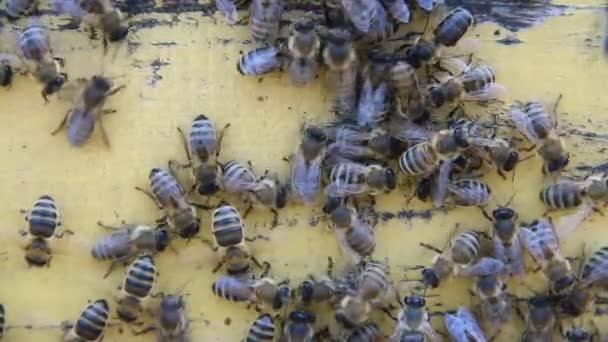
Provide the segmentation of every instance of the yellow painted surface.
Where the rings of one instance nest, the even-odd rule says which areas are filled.
[[[40,86],[27,77],[17,76],[11,90],[1,90],[0,173],[2,236],[0,250],[5,253],[1,266],[0,300],[6,307],[8,325],[51,324],[75,319],[88,300],[102,298],[111,300],[115,287],[122,281],[122,270],[114,272],[108,279],[101,279],[108,264],[94,260],[90,254],[91,242],[104,233],[95,222],[152,222],[158,217],[154,204],[132,188],[138,186],[146,187],[150,168],[165,165],[170,158],[185,159],[176,126],[188,127],[197,113],[205,113],[220,127],[231,122],[223,144],[222,159],[251,160],[257,172],[272,169],[286,179],[289,166],[280,159],[292,152],[299,139],[299,127],[303,121],[321,122],[328,119],[329,98],[318,80],[302,89],[291,87],[286,77],[275,73],[262,79],[241,77],[234,68],[240,51],[251,48],[241,42],[250,37],[246,27],[227,27],[217,15],[217,23],[199,14],[182,14],[174,25],[140,30],[132,39],[142,44],[129,55],[124,44],[112,60],[112,51],[104,58],[99,41],[90,41],[82,31],[51,32],[55,53],[66,58],[66,70],[72,79],[104,72],[109,76],[124,76],[116,81],[128,87],[106,103],[119,111],[103,120],[113,148],[105,148],[97,131],[83,149],[70,148],[64,134],[50,136],[70,104],[53,98],[47,106],[39,96]],[[481,24],[475,29],[484,43],[479,56],[497,69],[499,82],[509,88],[509,101],[535,98],[550,104],[561,93],[565,94],[559,112],[564,126],[586,125],[584,130],[608,134],[606,87],[608,68],[596,46],[601,25],[598,10],[568,10],[571,15],[549,18],[539,26],[517,33],[523,44],[507,46],[494,43],[495,24]],[[156,291],[174,291],[190,280],[185,290],[189,316],[193,319],[192,341],[236,341],[244,336],[256,312],[214,297],[210,289],[213,278],[211,270],[217,262],[214,254],[197,241],[186,244],[181,241],[174,243],[178,256],[169,251],[156,259],[161,276]],[[272,216],[262,210],[254,211],[246,220],[248,232],[268,234],[272,241],[252,243],[251,248],[258,259],[271,262],[273,276],[290,278],[295,286],[309,273],[323,273],[328,255],[337,260],[337,270],[342,264],[336,240],[322,222],[313,228],[307,222],[321,210],[290,206],[281,212],[280,226],[271,232],[268,228]],[[375,232],[378,242],[375,258],[389,258],[395,282],[402,278],[404,265],[427,264],[434,255],[418,246],[420,241],[442,245],[455,224],[484,230],[490,226],[477,209],[464,209],[435,214],[432,220],[390,221],[377,225]],[[17,230],[26,227],[19,209],[27,209],[40,194],[50,194],[57,200],[66,227],[77,234],[54,243],[55,256],[50,268],[27,268]],[[494,203],[503,203],[516,191],[514,205],[523,220],[531,220],[545,212],[537,196],[543,181],[538,157],[520,166],[514,185],[492,174],[486,178],[494,191]],[[563,254],[577,256],[584,241],[589,252],[608,243],[605,217],[594,215],[562,243]],[[572,153],[571,167],[584,162],[596,164],[606,161],[600,152],[607,142],[583,140],[572,135],[567,139]],[[435,292],[444,308],[454,308],[457,303],[469,303],[470,280],[454,279]],[[7,331],[6,341],[59,341],[60,330],[14,330]],[[378,209],[395,212],[405,207],[406,199],[403,189],[378,199]],[[116,327],[109,329],[105,341],[153,341],[153,335],[132,337],[128,326],[123,325],[122,335]],[[514,316],[511,324],[496,340],[509,342],[519,337],[522,323]],[[168,62],[157,73],[163,77],[151,87],[152,61]],[[538,290],[546,288],[539,275],[526,278],[525,282]],[[208,213],[202,212],[202,237],[210,237]],[[522,295],[531,294],[515,279],[510,290]],[[388,335],[394,326],[381,315],[375,315]],[[421,209],[429,205],[413,201],[410,208]],[[443,331],[443,323],[434,318],[433,325]],[[589,7],[601,2],[574,1]],[[171,20],[172,15],[152,15],[158,19]],[[408,292],[405,284],[400,285],[402,295]],[[4,33],[2,43],[13,41]],[[483,116],[483,107],[472,110]],[[166,47],[155,43],[176,42]],[[223,321],[230,316],[230,326]],[[225,45],[220,39],[231,39]]]

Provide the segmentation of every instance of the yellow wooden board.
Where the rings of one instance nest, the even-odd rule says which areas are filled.
[[[198,113],[205,113],[220,127],[231,122],[224,141],[221,159],[251,160],[257,173],[269,169],[286,179],[289,166],[280,159],[292,152],[298,141],[301,122],[322,122],[330,118],[328,110],[331,97],[318,80],[303,88],[293,88],[286,77],[279,74],[248,78],[238,74],[235,67],[240,51],[250,50],[248,27],[226,25],[218,14],[213,18],[198,13],[178,14],[140,14],[133,19],[157,20],[156,25],[139,29],[126,45],[104,57],[99,40],[91,42],[83,31],[50,31],[55,54],[66,58],[66,71],[72,79],[104,73],[128,87],[106,103],[119,111],[103,120],[113,147],[105,148],[97,130],[84,148],[70,148],[64,134],[50,136],[71,103],[54,98],[46,106],[39,94],[41,88],[34,80],[17,75],[11,90],[0,90],[2,106],[0,136],[2,158],[0,173],[2,238],[0,245],[3,280],[0,284],[0,301],[6,308],[8,325],[52,324],[75,319],[88,300],[107,298],[116,309],[112,296],[123,276],[121,270],[102,280],[107,264],[91,258],[91,243],[104,233],[95,222],[152,222],[158,217],[155,205],[132,187],[146,187],[150,168],[166,166],[168,159],[186,159],[176,127],[187,128]],[[599,48],[603,2],[597,0],[568,0],[565,16],[549,17],[539,25],[516,33],[522,44],[505,45],[494,42],[510,33],[492,23],[481,23],[474,30],[484,44],[478,56],[496,68],[499,82],[509,89],[508,105],[513,100],[537,99],[550,105],[561,92],[564,96],[558,112],[563,126],[601,134],[608,134],[606,87],[608,68]],[[239,341],[257,314],[241,305],[217,299],[210,291],[216,259],[212,251],[198,241],[174,243],[178,255],[168,251],[157,258],[160,279],[156,291],[174,292],[186,283],[188,316],[193,320],[192,341]],[[328,255],[337,260],[337,270],[343,265],[335,238],[322,222],[313,227],[308,222],[320,215],[320,210],[291,205],[281,212],[279,228],[269,231],[270,214],[262,210],[255,211],[246,219],[248,234],[263,233],[272,240],[252,243],[251,248],[258,259],[272,263],[272,276],[291,279],[291,285],[299,284],[308,273],[323,273]],[[374,228],[378,243],[375,258],[389,258],[395,282],[402,279],[404,265],[427,264],[434,255],[417,245],[422,241],[441,246],[456,223],[478,229],[490,228],[478,209],[461,209],[433,215],[433,219],[393,219],[381,222]],[[51,268],[27,268],[17,230],[26,227],[20,209],[28,209],[41,194],[51,194],[59,204],[65,226],[76,234],[55,242]],[[515,192],[514,206],[523,220],[530,221],[545,212],[537,196],[543,181],[538,156],[520,166],[514,184],[492,174],[486,177],[494,192],[493,205],[504,202]],[[606,218],[595,214],[561,243],[564,255],[577,256],[585,242],[588,253],[607,244]],[[571,152],[571,168],[582,163],[595,165],[605,162],[606,137],[589,140],[575,134],[566,138]],[[454,279],[433,292],[441,296],[428,302],[441,302],[446,309],[455,308],[458,303],[469,304],[470,279]],[[6,341],[59,341],[60,330],[13,330],[6,332]],[[377,199],[379,210],[396,212],[406,207],[407,195],[402,189]],[[153,335],[131,337],[131,326],[109,328],[105,341],[153,341]],[[514,314],[511,324],[498,336],[497,341],[513,341],[521,335],[522,324]],[[538,274],[523,280],[530,286],[541,291],[547,284]],[[2,50],[14,49],[14,37],[3,31]],[[374,316],[388,335],[394,325],[381,314]],[[514,279],[509,290],[526,297],[531,294]],[[202,212],[202,236],[209,238],[209,213]],[[45,15],[42,20],[53,28],[65,20]],[[409,209],[423,209],[429,206],[413,200]],[[433,325],[443,331],[443,322],[434,318]],[[608,320],[595,318],[597,326],[608,324]],[[408,285],[400,284],[403,295]]]

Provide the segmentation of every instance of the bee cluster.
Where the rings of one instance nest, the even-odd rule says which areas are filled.
[[[550,111],[540,102],[515,103],[508,109],[501,125],[497,114],[489,124],[464,111],[464,101],[486,103],[503,99],[506,91],[497,81],[494,68],[473,58],[480,41],[465,36],[475,21],[470,12],[461,7],[450,9],[433,1],[418,0],[416,12],[403,0],[324,0],[322,12],[311,11],[295,20],[287,37],[282,37],[283,0],[251,0],[249,20],[252,37],[257,46],[239,58],[236,68],[243,76],[257,76],[285,69],[293,86],[304,87],[323,69],[333,90],[332,122],[301,127],[301,140],[292,155],[284,158],[292,167],[287,182],[269,171],[257,175],[251,163],[220,159],[223,137],[230,124],[219,130],[207,115],[196,115],[187,133],[178,128],[185,150],[186,162],[170,159],[167,168],[152,168],[148,174],[149,189],[136,188],[155,202],[161,217],[155,224],[98,225],[110,231],[91,246],[94,259],[111,262],[105,277],[122,262],[130,262],[115,297],[117,316],[124,322],[135,323],[146,309],[154,312],[155,324],[134,334],[155,330],[159,341],[188,341],[189,322],[182,294],[153,293],[159,275],[153,258],[170,247],[172,239],[199,240],[201,218],[198,210],[210,213],[212,241],[203,240],[217,255],[216,277],[210,289],[220,298],[253,306],[261,313],[249,328],[245,341],[272,341],[277,337],[284,341],[440,341],[442,336],[431,324],[431,316],[442,316],[449,337],[455,341],[483,341],[495,338],[515,311],[524,321],[523,341],[550,341],[557,330],[569,341],[594,341],[600,333],[577,326],[562,332],[561,319],[575,318],[608,301],[598,295],[608,289],[608,245],[581,259],[578,273],[561,251],[559,239],[574,230],[608,198],[608,176],[592,174],[581,179],[561,178],[543,187],[538,196],[549,210],[576,209],[555,223],[546,214],[531,222],[521,222],[509,202],[487,213],[493,190],[482,178],[489,166],[505,180],[524,159],[519,153],[535,150],[543,161],[542,173],[550,178],[567,168],[570,157],[556,118],[557,104]],[[490,223],[487,231],[469,229],[456,231],[443,249],[420,242],[420,246],[438,253],[429,264],[408,268],[421,271],[409,295],[401,298],[399,286],[392,281],[388,263],[372,258],[377,248],[372,225],[365,219],[364,210],[375,205],[375,197],[394,191],[405,180],[413,184],[412,195],[436,208],[479,207]],[[279,225],[279,211],[291,203],[321,207],[339,244],[346,267],[336,273],[329,257],[327,274],[308,275],[299,285],[290,288],[290,280],[270,276],[271,264],[257,259],[248,248],[248,242],[270,239],[264,235],[246,236],[245,219],[253,207],[265,208],[273,214],[272,229]],[[54,55],[48,34],[39,22],[31,19],[18,36],[19,55],[1,56],[0,85],[10,86],[16,68],[32,74],[43,86],[41,95],[48,103],[48,96],[64,91],[69,83],[80,89],[70,110],[53,134],[65,127],[70,145],[82,146],[98,126],[107,147],[110,143],[103,129],[101,117],[116,110],[105,108],[105,101],[124,88],[103,75],[71,81],[61,70],[63,59]],[[49,266],[52,258],[51,240],[74,232],[60,229],[61,219],[54,198],[43,194],[27,213],[25,259],[32,266]],[[119,10],[108,0],[54,0],[53,9],[91,26],[91,35],[102,29],[104,46],[125,39],[129,31]],[[65,341],[100,341],[110,323],[110,302],[101,299],[89,303],[73,323],[64,322]],[[450,277],[473,277],[476,306],[431,312],[427,310],[426,291],[441,286]],[[548,280],[548,290],[522,299],[508,292],[506,281],[527,273],[522,251],[526,250]],[[417,12],[427,16],[426,29],[411,42],[395,48],[393,39]],[[9,0],[6,13],[12,19],[36,12],[37,1]],[[216,0],[215,6],[231,24],[239,23],[237,5],[230,0]],[[383,311],[396,322],[388,339],[372,318],[373,311]],[[315,311],[330,309],[333,322],[319,322]],[[4,306],[0,306],[0,334],[12,326],[4,326]],[[183,186],[178,174],[188,169],[189,187]],[[248,207],[243,214],[226,196]],[[206,204],[192,198],[207,198]],[[522,300],[528,309],[520,310]]]

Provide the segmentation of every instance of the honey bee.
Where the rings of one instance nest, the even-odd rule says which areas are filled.
[[[278,310],[286,308],[289,298],[290,291],[287,281],[280,282],[268,277],[264,277],[258,280],[248,280],[239,278],[232,276],[218,276],[212,285],[212,292],[217,296],[224,299],[235,302],[248,302],[248,305],[255,305],[257,309],[264,308],[268,306],[274,310]]]
[[[226,20],[230,25],[235,25],[238,21],[238,14],[236,5],[233,0],[216,0],[215,5],[218,11],[224,16]]]
[[[291,157],[292,165],[290,183],[292,193],[301,201],[306,204],[312,204],[320,188],[321,176],[321,165],[325,156],[325,144],[327,141],[327,135],[320,127],[310,126],[304,130],[302,140],[295,152]]]
[[[439,1],[433,0],[416,0],[416,2],[420,8],[424,10],[425,11],[430,12],[433,8],[433,6],[437,3],[439,3]]]
[[[262,47],[259,47],[249,51],[244,55],[240,57],[237,63],[237,71],[242,75],[254,76],[269,73],[281,67],[283,63],[283,57],[281,53],[280,47],[274,46],[266,46]]]
[[[429,94],[431,104],[435,107],[440,107],[449,102],[453,102],[460,99],[475,101],[483,101],[494,100],[503,98],[506,91],[504,87],[496,82],[496,75],[494,69],[488,65],[479,65],[474,67],[468,68],[459,76],[451,78],[439,85],[431,87]]]
[[[325,189],[325,193],[331,197],[345,197],[351,195],[369,194],[373,196],[394,190],[396,186],[396,178],[392,169],[378,165],[370,165],[366,166],[361,164],[351,162],[339,164],[333,167],[329,179],[329,183]]]
[[[372,45],[381,43],[387,39],[396,32],[397,26],[389,16],[381,2],[377,0],[373,1],[370,1],[370,5],[375,7],[375,13],[373,19],[370,24],[369,30],[363,34],[362,41],[363,43]]]
[[[64,232],[56,233],[57,228],[61,225],[61,218],[55,202],[49,195],[42,195],[39,199],[35,201],[31,210],[26,212],[25,220],[28,222],[28,229],[19,232],[22,236],[30,238],[29,244],[25,247],[26,252],[25,259],[29,265],[42,266],[49,265],[52,257],[52,252],[49,243],[49,239],[53,237],[61,238]]]
[[[105,275],[104,278],[108,276],[114,268],[121,262],[139,254],[153,254],[164,251],[169,244],[170,240],[169,232],[161,226],[155,227],[144,225],[130,224],[126,224],[119,226],[111,226],[98,222],[98,225],[107,229],[114,230],[111,234],[103,236],[96,241],[93,246],[92,253],[93,257],[100,260],[111,260],[112,263]]]
[[[127,36],[130,28],[125,24],[123,15],[117,7],[113,6],[111,0],[84,0],[80,1],[72,0],[53,0],[53,6],[57,12],[69,14],[77,22],[83,22],[89,27],[91,39],[96,39],[96,29],[102,30],[103,40],[103,51],[106,52],[109,42],[118,42],[124,40]]]
[[[247,200],[249,203],[249,207],[244,215],[246,216],[254,206],[267,208],[273,213],[273,219],[271,225],[271,229],[274,229],[278,224],[278,209],[282,209],[286,206],[288,198],[288,185],[282,185],[276,175],[272,176],[268,176],[268,171],[265,175],[259,178],[253,190],[250,191]]]
[[[475,317],[469,309],[460,305],[455,313],[446,313],[444,317],[446,328],[453,342],[465,342],[474,341],[481,342],[486,341],[486,339],[483,332],[479,326]]]
[[[258,178],[253,171],[250,164],[248,168],[233,160],[232,160],[222,165],[222,187],[228,192],[243,195],[247,195],[249,191],[254,190],[257,184]]]
[[[141,331],[134,332],[134,335],[144,334],[151,331],[156,330],[157,334],[157,341],[162,342],[169,342],[178,341],[185,342],[189,341],[189,336],[190,320],[188,319],[184,300],[182,295],[166,294],[162,293],[162,298],[156,313],[158,321],[153,325]]]
[[[296,309],[290,312],[283,330],[283,340],[286,342],[300,342],[313,341],[314,331],[314,324],[316,320],[314,313],[300,309]]]
[[[399,161],[400,170],[408,175],[431,175],[439,165],[440,162],[439,155],[430,142],[421,142],[409,148],[400,156]]]
[[[498,208],[493,211],[491,217],[484,212],[484,215],[493,223],[492,232],[492,240],[494,245],[493,254],[495,258],[505,263],[505,271],[511,276],[523,274],[525,270],[522,257],[521,245],[518,233],[518,226],[516,222],[518,218],[517,214],[513,209],[509,208],[507,203],[507,206]]]
[[[537,151],[544,161],[543,170],[544,174],[557,172],[565,168],[569,162],[569,152],[567,151],[565,142],[560,136],[556,129],[558,123],[555,111],[561,98],[561,94],[554,107],[552,115],[548,114],[543,104],[534,101],[525,103],[523,107],[513,106],[509,111],[510,118],[514,123],[518,130],[531,142],[539,145]]]
[[[15,20],[22,16],[29,16],[38,12],[39,0],[8,0],[6,7],[6,15],[9,20]]]
[[[336,296],[337,286],[333,279],[328,276],[314,277],[316,276],[309,275],[309,279],[305,280],[298,289],[301,301],[303,304],[308,305],[314,302],[333,302]]]
[[[66,127],[68,142],[73,146],[80,147],[90,138],[97,122],[105,145],[110,148],[109,140],[102,123],[102,116],[106,114],[116,113],[116,110],[103,108],[107,98],[117,93],[124,88],[124,85],[112,89],[112,83],[107,77],[99,76],[93,76],[90,80],[82,79],[77,80],[82,89],[76,98],[72,106],[58,126],[51,134],[54,135]]]
[[[542,189],[539,195],[540,200],[552,210],[559,209],[567,209],[577,207],[587,200],[591,202],[604,201],[608,201],[608,177],[596,175],[588,176],[584,181],[578,181],[566,178],[562,179],[555,183],[549,184]]]
[[[283,4],[282,0],[255,0],[251,2],[250,11],[250,16],[249,20],[252,36],[255,42],[259,44],[273,44],[279,35],[280,23],[283,10]]]
[[[357,84],[357,55],[352,43],[350,34],[345,31],[337,29],[330,30],[325,38],[326,44],[322,53],[324,63],[328,66],[329,70],[328,75],[332,84],[334,84],[335,94],[333,109],[338,115],[349,116],[354,112],[357,96],[356,86]]]
[[[480,207],[486,205],[490,200],[492,193],[491,189],[485,182],[472,179],[462,179],[450,182],[449,182],[447,186],[450,196],[454,204],[460,206],[478,206]]]
[[[35,64],[33,72],[29,64],[24,64],[30,73],[31,72],[38,81],[44,85],[41,94],[46,104],[48,102],[48,96],[57,92],[64,84],[68,77],[66,73],[61,72],[62,58],[54,56],[48,33],[42,24],[35,20],[31,20],[24,28],[18,39],[19,51],[24,59]]]
[[[262,314],[253,322],[244,341],[247,342],[252,342],[273,341],[275,336],[275,330],[276,330],[273,318],[270,314]]]
[[[382,2],[387,9],[387,10],[397,23],[408,23],[410,19],[410,10],[406,1],[402,0],[383,0]]]
[[[131,322],[136,320],[141,310],[146,307],[146,303],[150,298],[152,289],[155,284],[157,276],[156,267],[153,258],[149,255],[141,255],[128,267],[122,284],[119,288],[119,293],[117,297],[118,306],[117,311],[118,317],[127,322]]]
[[[522,337],[522,341],[526,342],[545,341],[551,341],[557,322],[557,317],[553,306],[552,299],[544,295],[536,295],[528,300],[528,311],[524,320],[526,324]]]
[[[168,172],[160,168],[152,168],[149,174],[149,182],[152,193],[138,187],[134,189],[141,191],[153,200],[157,206],[163,213],[163,218],[173,230],[177,231],[178,235],[183,238],[188,239],[192,238],[197,235],[200,229],[200,220],[195,209],[198,207],[205,209],[210,209],[203,205],[193,203],[188,201],[185,195],[185,192],[177,180],[172,171]]]
[[[354,0],[341,0],[342,7],[346,15],[357,30],[363,33],[369,32],[374,18],[378,15],[377,10],[378,12],[377,0],[372,1]]]
[[[299,21],[294,25],[294,29],[288,40],[288,46],[290,58],[288,69],[288,74],[292,84],[299,86],[303,86],[314,78],[317,67],[317,62],[320,51],[321,42],[315,30],[314,22],[306,17],[304,20]]]
[[[62,327],[65,332],[63,339],[66,342],[89,341],[97,342],[102,341],[105,330],[108,325],[109,315],[109,306],[107,300],[101,299],[88,304],[80,314],[75,324],[70,322],[63,322]]]
[[[219,255],[220,261],[213,271],[214,273],[225,264],[228,274],[241,274],[249,271],[249,260],[253,261],[259,268],[263,266],[250,253],[245,242],[245,232],[241,216],[237,209],[222,200],[213,211],[211,221],[211,228],[214,239],[214,248],[219,250]]]
[[[479,315],[485,323],[489,324],[492,329],[498,329],[508,321],[512,310],[511,301],[506,291],[507,285],[500,279],[499,275],[495,273],[478,277],[474,289],[474,293],[478,300],[478,309]]]
[[[214,194],[220,189],[221,184],[218,174],[220,168],[217,162],[225,130],[231,125],[227,124],[222,131],[218,134],[214,124],[207,116],[200,114],[193,120],[187,140],[182,130],[178,128],[183,140],[184,146],[188,160],[188,164],[182,166],[191,168],[192,172],[192,177],[195,181],[194,187],[200,195],[206,196],[210,196]],[[170,163],[176,164],[175,160]]]
[[[359,218],[357,212],[354,208],[341,206],[331,213],[331,220],[334,226],[334,230],[337,236],[343,251],[353,265],[358,264],[363,258],[371,255],[376,247],[376,242],[373,233],[366,223]]]
[[[425,105],[423,97],[420,91],[418,78],[415,70],[410,64],[403,61],[397,61],[390,66],[389,73],[390,86],[398,101],[399,115],[405,118],[409,118],[415,123],[419,123],[427,119],[430,114]],[[395,0],[397,3],[399,0]]]
[[[374,342],[383,341],[383,336],[378,327],[375,323],[369,322],[357,328],[351,333],[346,341],[349,342]]]
[[[416,44],[410,48],[406,50],[405,56],[408,63],[417,68],[431,63],[440,57],[442,47],[453,47],[457,45],[462,46],[462,50],[472,50],[476,48],[477,42],[473,40],[465,40],[461,39],[474,24],[474,17],[469,11],[461,7],[457,7],[440,20],[438,24],[434,29],[432,38],[427,38],[429,31],[426,30]],[[429,1],[425,0],[424,8],[428,8]],[[423,1],[419,1],[419,6]],[[431,26],[427,24],[427,28]]]
[[[329,129],[329,140],[331,141],[327,149],[329,155],[334,156],[339,156],[346,159],[357,162],[363,162],[378,159],[394,159],[401,155],[408,147],[408,142],[392,135],[380,126],[370,130],[370,129],[358,126],[354,121],[347,120],[333,125]]]
[[[397,324],[393,333],[388,340],[389,342],[412,341],[423,341],[428,340],[433,342],[437,342],[441,340],[433,328],[430,323],[430,317],[425,308],[426,304],[426,300],[422,297],[418,295],[405,296],[402,303],[400,303],[402,307],[399,313]]]
[[[554,229],[553,224],[551,220],[543,217],[534,221],[530,224],[521,227],[519,233],[521,241],[530,254],[541,267],[546,277],[549,279],[551,292],[557,294],[563,293],[575,285],[576,276],[573,272],[570,262],[561,254],[559,246],[559,241]]]

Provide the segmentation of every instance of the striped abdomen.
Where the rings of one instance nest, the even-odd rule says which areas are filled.
[[[25,58],[39,62],[45,58],[50,51],[50,39],[44,27],[38,23],[29,23],[24,29],[20,35],[19,40],[19,46]]]
[[[494,69],[487,65],[479,65],[466,72],[460,77],[460,81],[462,82],[465,92],[470,93],[474,93],[478,91],[482,90],[494,83],[496,78]]]
[[[274,339],[276,329],[271,315],[267,314],[262,314],[253,322],[250,328],[247,336],[244,342],[250,342],[273,341]]]
[[[541,201],[546,205],[552,209],[563,209],[577,207],[582,203],[582,198],[585,193],[583,189],[578,184],[570,182],[565,182],[561,183],[557,183],[549,185],[542,189],[539,195]]]
[[[445,46],[455,46],[473,24],[475,19],[469,11],[461,7],[457,7],[448,14],[439,24],[434,31],[436,41]]]
[[[281,0],[253,0],[252,5],[251,3],[252,9],[250,19],[250,24],[253,40],[259,43],[273,43],[276,39],[279,33],[279,28],[283,7]]]
[[[80,315],[73,329],[74,335],[86,341],[99,341],[102,337],[105,329],[108,323],[109,313],[109,307],[106,300],[98,300],[88,305]]]
[[[380,295],[382,291],[386,290],[390,286],[389,280],[388,269],[384,264],[373,262],[369,262],[364,269],[359,287],[359,293],[365,300],[369,300]]]
[[[171,198],[175,199],[182,198],[184,193],[182,188],[175,178],[165,170],[158,168],[153,168],[149,175],[149,180],[152,191],[156,198],[163,206],[168,207],[173,205]]]
[[[486,204],[490,199],[492,193],[490,187],[484,182],[471,179],[462,179],[448,184],[448,189],[451,194],[455,204],[462,206],[480,206]]]
[[[418,81],[416,71],[411,65],[405,62],[397,62],[390,70],[390,77],[391,85],[395,90],[399,97],[402,101],[410,96],[410,93],[418,89]],[[402,108],[405,108],[406,104],[402,103]]]
[[[330,182],[335,184],[340,188],[346,188],[350,185],[358,185],[366,183],[367,179],[364,167],[354,163],[342,163],[333,167],[330,174]]]
[[[372,254],[375,248],[376,244],[373,234],[364,226],[360,226],[358,227],[354,227],[348,230],[345,235],[347,241],[349,246],[356,252],[362,256],[368,256]]]
[[[212,212],[212,231],[217,245],[221,247],[227,247],[237,245],[244,241],[244,232],[242,219],[237,209],[227,204],[221,204]]]
[[[413,146],[405,151],[401,156],[399,160],[399,163],[401,171],[409,175],[418,175],[430,173],[437,167],[439,160],[436,152],[427,141]]]
[[[252,296],[253,292],[251,286],[246,282],[237,278],[229,276],[218,276],[212,285],[212,292],[217,296],[224,299],[231,301],[237,302],[241,302],[248,301]]]
[[[128,230],[121,230],[102,237],[95,241],[92,250],[93,257],[100,260],[114,260],[128,256],[131,252],[132,248],[130,240],[131,232]]]
[[[581,277],[581,285],[584,286],[597,285],[605,288],[608,287],[608,246],[604,246],[594,253],[590,257],[584,265]]]
[[[215,127],[212,121],[208,119],[205,115],[202,114],[197,116],[193,122],[190,130],[188,142],[191,154],[197,156],[201,162],[205,162],[210,157],[216,154],[218,146],[217,135]]]
[[[372,342],[381,341],[382,335],[377,325],[373,323],[369,322],[361,326],[354,330],[350,336],[348,337],[347,342]]]
[[[468,264],[474,261],[477,255],[479,250],[480,242],[479,234],[473,231],[465,231],[452,240],[451,247],[450,246],[452,259],[455,263],[462,264]]]
[[[54,200],[49,195],[43,195],[36,201],[26,217],[29,225],[29,233],[37,237],[48,238],[52,237],[56,229],[60,224],[60,217]]]
[[[152,257],[148,255],[143,255],[136,259],[127,270],[122,289],[127,294],[142,299],[149,296],[156,279],[156,269],[154,261]]]
[[[534,133],[541,139],[547,136],[549,132],[553,129],[554,125],[553,120],[547,112],[543,104],[535,101],[525,103],[523,110],[530,120],[531,125]]]
[[[257,182],[257,178],[253,172],[249,169],[243,166],[235,161],[230,161],[223,165],[223,182],[225,187],[227,191],[232,192],[240,192],[250,190],[255,186]]]

